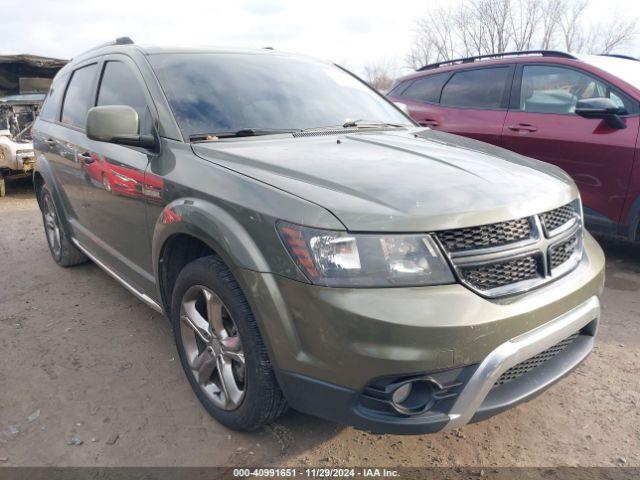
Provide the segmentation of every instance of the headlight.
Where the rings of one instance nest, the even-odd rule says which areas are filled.
[[[368,287],[418,286],[455,283],[455,280],[449,267],[431,236],[424,234],[381,235],[367,234],[354,234],[309,228],[278,221],[278,230],[288,251],[295,262],[312,283],[321,285],[335,287],[345,287],[349,286]]]

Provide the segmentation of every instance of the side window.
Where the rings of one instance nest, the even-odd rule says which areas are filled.
[[[501,107],[504,95],[510,77],[511,67],[486,68],[474,70],[462,71],[454,74],[452,78],[446,84],[443,90],[440,103],[445,106],[488,109]]]
[[[133,71],[124,62],[114,61],[108,61],[105,65],[99,89],[97,106],[114,105],[126,105],[135,109],[138,113],[140,124],[140,133],[150,133],[151,129],[151,118],[147,107],[146,98],[141,85]]]
[[[58,119],[57,116],[59,111],[60,103],[64,91],[64,87],[67,79],[67,75],[56,76],[45,99],[41,109],[40,116],[43,120],[54,121]]]
[[[444,84],[449,77],[450,74],[444,73],[421,77],[416,80],[402,93],[401,97],[420,102],[433,103],[438,103],[440,99],[440,95]]]
[[[73,73],[65,94],[62,113],[62,122],[68,124],[79,127],[84,129],[86,125],[86,115],[88,110],[92,104],[92,100],[94,81],[97,65],[93,64],[88,66],[80,68]]]
[[[391,90],[387,93],[387,96],[394,96],[399,97],[411,82],[411,80],[408,80],[403,82],[395,84]]]
[[[520,110],[533,113],[574,114],[576,104],[579,100],[597,97],[608,97],[617,105],[625,108],[630,112],[635,110],[629,100],[622,94],[614,90],[607,84],[591,76],[573,69],[555,66],[532,65],[523,67],[520,95]]]

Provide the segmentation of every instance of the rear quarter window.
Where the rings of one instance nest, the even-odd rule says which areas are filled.
[[[93,104],[94,85],[97,68],[97,64],[92,64],[75,70],[72,76],[65,95],[62,112],[62,122],[71,125],[84,129],[86,124],[86,117],[88,110]]]
[[[52,121],[58,120],[58,116],[61,100],[64,92],[64,88],[68,77],[66,74],[61,76],[56,76],[45,99],[41,109],[40,116],[43,120]]]
[[[406,98],[414,101],[428,103],[438,103],[440,100],[440,95],[442,91],[442,87],[450,76],[447,72],[446,73],[431,75],[421,77],[412,82],[401,95],[401,98]]]

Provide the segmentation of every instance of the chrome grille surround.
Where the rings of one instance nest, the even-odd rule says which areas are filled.
[[[574,269],[582,259],[583,235],[580,200],[577,200],[550,211],[511,221],[474,227],[436,232],[435,236],[448,258],[461,283],[482,296],[492,298],[525,292],[554,280]],[[521,227],[526,223],[528,228]],[[527,231],[526,236],[521,233]]]

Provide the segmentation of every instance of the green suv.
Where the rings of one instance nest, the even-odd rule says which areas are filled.
[[[65,267],[92,260],[144,302],[170,318],[181,363],[194,392],[210,414],[229,428],[250,431],[278,418],[288,407],[374,432],[426,433],[482,420],[535,396],[581,362],[592,349],[599,319],[604,265],[603,252],[583,227],[582,209],[576,185],[561,169],[483,143],[419,127],[396,107],[353,75],[330,63],[269,50],[143,48],[124,38],[77,56],[57,74],[33,130],[36,159],[34,183],[53,260]]]

